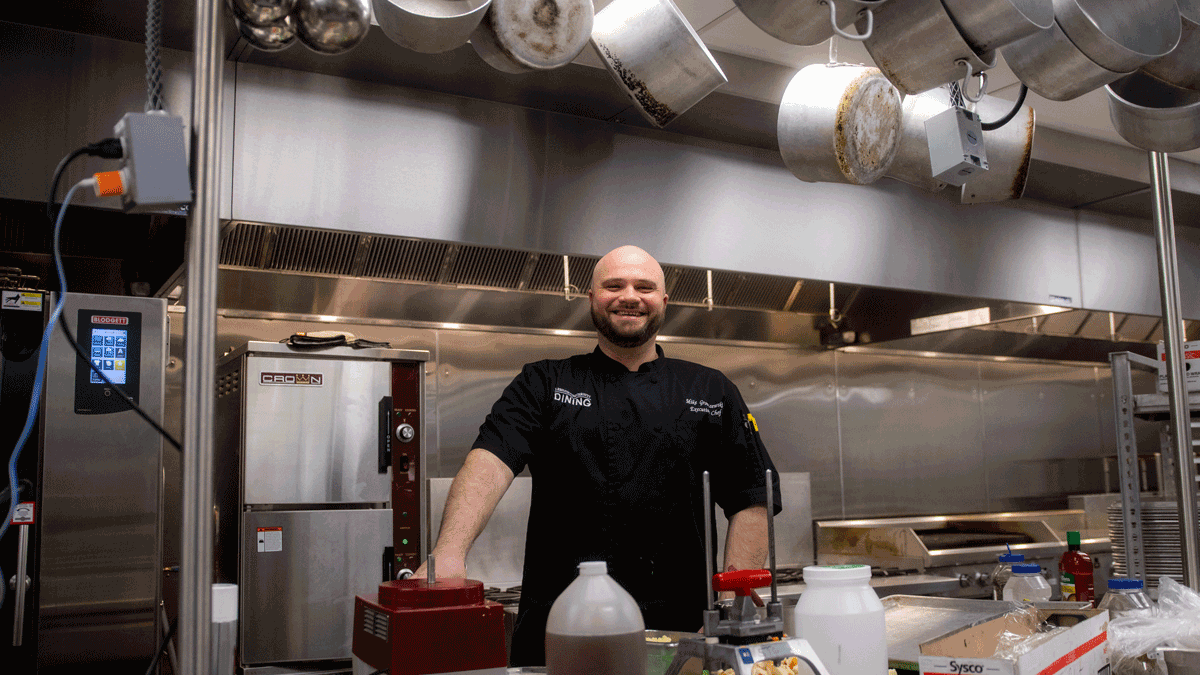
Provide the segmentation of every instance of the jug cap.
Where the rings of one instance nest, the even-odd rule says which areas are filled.
[[[1002,554],[998,556],[998,561],[1001,563],[1019,563],[1024,562],[1025,559],[1023,554],[1016,554],[1011,553],[1007,554]]]
[[[607,565],[606,561],[589,561],[579,563],[578,568],[580,575],[596,575],[607,574]]]
[[[871,568],[867,565],[857,565],[850,564],[846,565],[814,566],[808,566],[803,569],[803,576],[806,583],[829,581],[869,580],[871,576]]]
[[[1119,578],[1110,578],[1107,583],[1109,590],[1140,590],[1144,588],[1144,583],[1141,579]]]
[[[1042,570],[1040,565],[1036,564],[1017,564],[1013,566],[1013,574],[1041,574]]]

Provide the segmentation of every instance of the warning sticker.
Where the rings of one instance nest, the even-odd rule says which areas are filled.
[[[20,502],[15,508],[13,517],[11,521],[11,525],[27,525],[34,524],[35,520],[34,515],[35,502]]]
[[[272,552],[278,552],[282,551],[282,527],[261,527],[257,529],[257,550],[259,553]]]
[[[28,311],[42,311],[42,294],[34,292],[10,291],[3,291],[0,300],[0,308],[21,310]]]

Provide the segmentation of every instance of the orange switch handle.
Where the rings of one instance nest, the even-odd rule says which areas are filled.
[[[110,196],[119,196],[124,192],[124,188],[122,176],[120,171],[108,171],[93,174],[96,184],[95,189],[97,196],[103,197]]]

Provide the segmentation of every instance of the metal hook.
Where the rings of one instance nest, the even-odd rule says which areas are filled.
[[[836,328],[843,318],[836,308],[835,303],[835,284],[831,282],[829,285],[829,302],[830,306],[829,311],[829,319],[832,325]]]
[[[854,41],[864,41],[871,38],[873,31],[873,14],[870,9],[864,10],[867,18],[867,25],[866,30],[863,34],[858,35],[844,31],[837,25],[835,0],[821,0],[820,4],[827,4],[830,8],[830,17],[831,23],[834,33],[846,39]]]
[[[983,71],[976,73],[968,60],[964,59],[960,59],[956,61],[957,65],[965,67],[966,71],[966,75],[960,87],[960,91],[963,98],[972,103],[980,103],[985,94],[987,87],[987,73]],[[978,96],[973,97],[969,94],[968,85],[969,80],[975,75],[979,75],[980,81]]]

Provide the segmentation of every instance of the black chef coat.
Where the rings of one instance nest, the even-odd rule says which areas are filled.
[[[606,560],[610,575],[638,600],[648,629],[696,631],[702,623],[706,583],[703,537],[702,472],[709,469],[712,495],[728,517],[748,507],[766,503],[765,469],[775,469],[758,433],[757,426],[735,385],[718,370],[668,357],[657,347],[658,358],[632,372],[599,350],[561,360],[546,360],[526,365],[500,397],[483,424],[474,446],[494,453],[517,475],[528,465],[533,478],[520,606],[512,647],[513,665],[544,665],[544,636],[549,610],[555,599],[576,578],[578,562]],[[776,480],[774,500],[777,512],[783,507]]]

